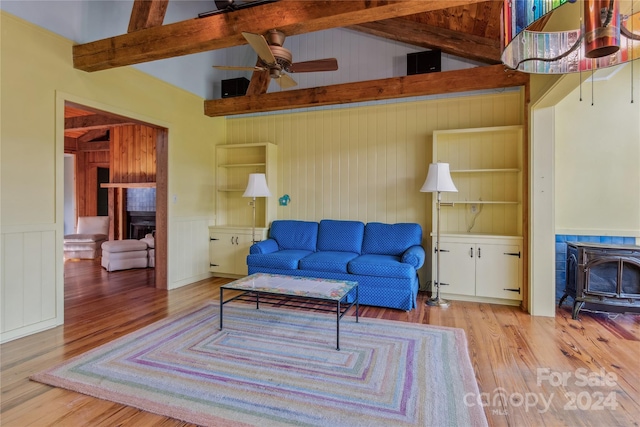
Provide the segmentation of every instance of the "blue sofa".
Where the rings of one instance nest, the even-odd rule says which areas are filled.
[[[373,222],[365,224],[359,221],[325,220],[315,222],[292,220],[274,220],[271,225],[268,239],[252,245],[247,260],[248,274],[265,273],[355,281],[359,282],[359,300],[361,304],[408,310],[415,308],[419,283],[417,271],[424,264],[426,254],[422,245],[422,227],[417,223],[386,224]]]

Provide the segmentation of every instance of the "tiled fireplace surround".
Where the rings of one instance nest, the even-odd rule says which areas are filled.
[[[558,234],[556,237],[556,299],[558,302],[564,293],[566,276],[566,257],[567,247],[566,242],[570,241],[577,242],[584,242],[608,244],[623,244],[636,245],[636,237],[601,236],[569,235],[562,235]]]

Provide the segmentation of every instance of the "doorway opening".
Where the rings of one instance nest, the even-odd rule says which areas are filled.
[[[155,234],[155,288],[168,289],[167,277],[168,251],[167,245],[168,157],[168,129],[157,125],[96,108],[65,100],[64,106],[65,130],[64,152],[75,159],[72,186],[65,185],[65,201],[68,197],[68,193],[73,194],[76,221],[78,216],[110,216],[109,241],[133,238],[130,234],[130,217],[127,207],[127,191],[135,189],[152,189],[154,197],[152,215]],[[65,218],[73,214],[67,212],[65,203]]]

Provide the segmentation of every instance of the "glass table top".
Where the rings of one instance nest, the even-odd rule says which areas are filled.
[[[340,300],[354,288],[357,286],[357,282],[292,276],[260,273],[257,273],[224,285],[221,288],[227,289],[264,292],[274,294],[298,296],[336,300]]]

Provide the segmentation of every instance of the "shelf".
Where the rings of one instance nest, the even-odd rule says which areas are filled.
[[[144,182],[142,183],[101,183],[100,186],[102,188],[156,188],[156,182]]]
[[[214,189],[216,200],[216,226],[235,226],[242,225],[250,227],[253,223],[254,212],[250,204],[251,198],[242,197],[248,184],[248,178],[251,173],[265,173],[269,188],[273,194],[277,194],[277,145],[267,142],[245,143],[216,145],[216,184]],[[278,197],[256,198],[255,220],[258,227],[268,225],[277,216]]]
[[[474,201],[452,201],[446,200],[448,201],[442,201],[442,203],[466,204],[511,204],[516,205],[521,203],[517,201],[484,201],[480,200]]]
[[[256,143],[252,143],[232,144],[225,144],[217,145],[217,148],[224,149],[243,149],[260,147],[264,147],[275,144],[273,144],[269,142],[260,142]]]
[[[222,164],[218,165],[218,167],[225,168],[233,168],[254,167],[265,167],[267,163],[238,163],[236,164]]]
[[[517,173],[522,171],[518,168],[497,168],[495,169],[469,169],[451,170],[450,173],[505,173],[503,172],[510,173]]]

